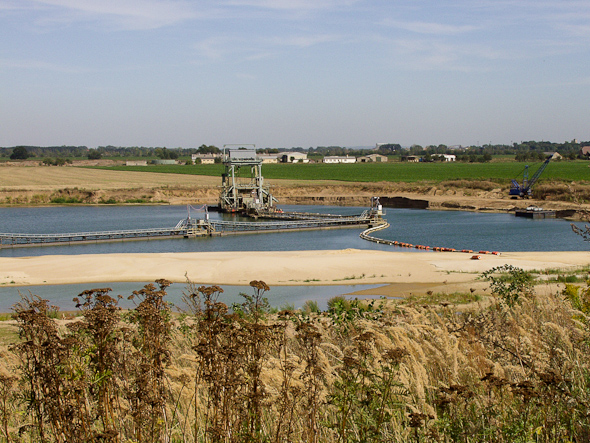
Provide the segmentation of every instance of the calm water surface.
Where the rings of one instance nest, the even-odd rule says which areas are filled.
[[[572,232],[569,222],[559,219],[535,220],[521,218],[508,214],[400,209],[386,209],[386,218],[392,226],[375,234],[382,238],[416,244],[464,249],[508,251],[579,251],[590,250],[590,245]],[[227,251],[265,251],[343,249],[403,250],[419,253],[433,253],[367,242],[359,238],[360,228],[243,235],[210,238],[154,240],[9,249],[0,249],[0,256],[9,257],[36,256],[40,255],[124,253]],[[0,208],[0,232],[23,233],[64,233],[147,228],[170,227],[188,215],[186,206],[86,206],[82,207],[18,208]],[[18,292],[39,294],[64,309],[73,310],[71,299],[84,290],[94,287],[112,287],[114,294],[128,295],[134,290],[141,288],[142,283],[98,283],[94,284],[9,288],[0,286],[0,312],[7,312],[19,298]],[[272,306],[279,307],[287,304],[299,307],[307,300],[316,300],[322,308],[330,297],[369,288],[374,286],[345,286],[315,286],[273,287],[267,295]],[[281,205],[287,211],[319,212],[350,215],[359,213],[366,208],[354,207],[299,206]],[[240,301],[240,292],[251,293],[251,288],[226,286],[223,300],[228,304]],[[184,285],[175,284],[169,288],[170,302],[180,303]],[[240,219],[226,214],[211,213],[211,218]],[[191,210],[192,218],[203,218],[203,214]]]
[[[123,295],[119,305],[124,308],[134,308],[133,302],[126,299],[134,290],[138,290],[148,283],[132,282],[107,282],[109,283],[89,284],[54,285],[17,287],[0,287],[0,312],[10,312],[13,305],[21,300],[21,294],[26,296],[34,294],[50,301],[50,304],[57,306],[63,311],[76,311],[73,299],[86,290],[94,288],[111,288],[110,296]],[[345,295],[357,291],[377,287],[381,285],[335,285],[333,286],[280,286],[272,287],[264,295],[268,300],[271,306],[279,308],[301,308],[306,300],[313,300],[317,302],[320,309],[326,309],[329,298],[338,295]],[[253,295],[253,289],[248,286],[240,286],[222,285],[223,291],[218,300],[230,306],[234,303],[241,303],[245,300],[239,294]],[[183,294],[187,292],[186,285],[174,282],[167,290],[166,300],[172,303],[177,311],[186,308],[182,300]]]
[[[572,232],[570,222],[559,219],[534,220],[516,217],[512,214],[482,213],[451,211],[437,211],[402,209],[387,209],[386,218],[391,225],[387,230],[379,231],[376,235],[382,238],[410,243],[460,249],[511,251],[537,251],[590,250],[590,245]],[[359,238],[359,228],[344,229],[297,232],[255,234],[210,238],[157,240],[10,249],[0,249],[0,256],[20,257],[34,255],[120,253],[226,251],[351,249],[395,250],[396,247],[371,243]],[[174,226],[178,221],[187,217],[187,208],[183,206],[96,206],[92,207],[10,208],[0,208],[0,232],[31,233],[64,233],[166,227]],[[297,206],[281,205],[286,210],[347,214],[357,214],[367,208],[315,206]],[[211,218],[233,219],[225,214],[211,213]],[[204,214],[191,211],[192,218],[202,218]]]

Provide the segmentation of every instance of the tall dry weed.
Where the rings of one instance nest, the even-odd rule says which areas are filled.
[[[158,442],[167,441],[168,435],[168,418],[166,414],[166,406],[169,395],[165,370],[171,358],[170,347],[172,326],[171,321],[171,309],[169,303],[164,300],[166,289],[172,282],[161,279],[156,281],[157,287],[150,283],[140,290],[133,292],[132,296],[139,301],[135,309],[129,311],[128,320],[135,328],[135,333],[131,336],[133,348],[130,357],[126,362],[126,371],[128,381],[124,394],[129,405],[134,425],[133,434],[138,442]]]
[[[174,315],[165,300],[168,282],[161,280],[136,292],[137,306],[125,314],[120,312],[117,299],[109,297],[107,289],[85,291],[78,301],[84,317],[66,329],[58,328],[48,302],[36,297],[25,298],[14,310],[23,339],[14,346],[21,360],[17,381],[0,378],[0,441],[27,441],[304,442],[386,441],[391,442],[520,442],[590,441],[590,326],[572,294],[526,295],[509,304],[500,297],[471,311],[461,311],[449,305],[429,307],[400,303],[393,306],[347,301],[322,312],[283,311],[273,315],[264,297],[270,289],[264,282],[252,281],[252,294],[244,294],[243,303],[230,307],[223,303],[223,289],[217,286],[187,287],[186,298],[190,305],[182,315]],[[27,403],[10,403],[20,391]]]

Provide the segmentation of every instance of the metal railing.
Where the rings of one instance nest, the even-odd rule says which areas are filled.
[[[231,233],[249,233],[269,231],[281,231],[362,226],[378,223],[370,211],[365,211],[361,214],[354,216],[338,216],[327,214],[284,213],[287,217],[262,222],[210,220],[188,218],[180,220],[174,227],[86,232],[38,234],[32,233],[0,233],[0,246],[17,246],[55,244],[63,244],[75,242],[89,242],[123,240],[127,239],[158,238],[201,235]]]
[[[344,226],[351,226],[364,225],[368,223],[367,219],[360,219],[349,218],[345,219],[325,219],[321,220],[311,219],[275,221],[261,222],[246,222],[224,221],[210,221],[211,226],[217,231],[258,231],[281,230],[299,229]]]
[[[0,242],[3,244],[22,244],[45,243],[76,242],[117,239],[130,238],[142,238],[183,235],[186,229],[179,229],[178,227],[123,230],[68,233],[35,234],[29,233],[0,233]]]

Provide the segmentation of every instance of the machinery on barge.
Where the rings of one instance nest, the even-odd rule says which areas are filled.
[[[265,184],[262,174],[262,166],[263,160],[256,155],[255,145],[224,145],[223,156],[223,163],[225,170],[222,176],[222,182],[219,203],[220,212],[241,213],[248,215],[255,215],[260,212],[272,212],[276,209],[274,204],[278,200],[271,195],[269,186]]]
[[[528,165],[526,165],[524,170],[523,175],[522,183],[518,183],[517,179],[511,179],[511,187],[509,193],[512,199],[521,198],[528,198],[532,196],[532,188],[549,163],[553,157],[553,155],[548,157],[540,167],[539,167],[530,180],[529,181],[529,176]]]

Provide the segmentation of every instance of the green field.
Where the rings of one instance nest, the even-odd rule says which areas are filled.
[[[321,163],[305,164],[271,164],[263,165],[263,176],[268,179],[317,180],[333,180],[355,182],[439,182],[453,180],[485,180],[504,184],[514,177],[521,182],[526,163],[529,164],[529,178],[533,175],[542,163],[506,162],[478,163],[396,163],[387,163],[325,164]],[[589,161],[563,161],[550,163],[540,177],[545,180],[569,182],[590,180]],[[128,166],[106,167],[101,169],[115,170],[221,176],[224,170],[222,163],[213,165],[180,165]],[[242,173],[249,174],[249,168],[244,168]]]

